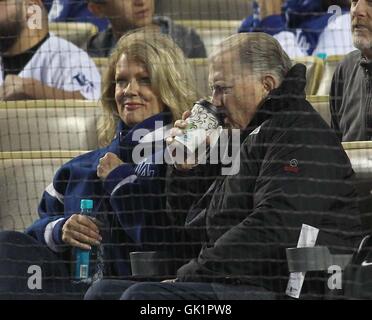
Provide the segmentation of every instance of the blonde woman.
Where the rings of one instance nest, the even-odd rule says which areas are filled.
[[[39,208],[40,218],[29,227],[25,233],[7,232],[0,233],[1,261],[9,261],[1,266],[0,291],[5,297],[10,291],[18,293],[17,298],[33,297],[33,291],[27,288],[27,267],[23,261],[27,261],[27,265],[40,265],[43,271],[42,289],[38,291],[38,297],[73,297],[81,298],[89,282],[74,284],[66,280],[70,275],[62,259],[70,260],[75,248],[97,251],[97,263],[93,263],[89,276],[93,280],[102,276],[123,277],[130,275],[129,252],[133,251],[165,249],[164,243],[171,244],[178,241],[178,232],[170,230],[172,225],[183,222],[166,214],[164,189],[166,165],[151,162],[136,164],[131,154],[138,143],[135,133],[140,129],[153,130],[157,122],[166,125],[181,117],[182,113],[191,106],[197,97],[193,87],[194,81],[187,61],[175,43],[166,36],[143,29],[131,33],[121,38],[109,61],[109,67],[104,79],[102,99],[104,114],[99,131],[100,142],[104,147],[73,159],[58,170],[52,182],[45,190]],[[81,199],[93,199],[93,219],[79,214]]]

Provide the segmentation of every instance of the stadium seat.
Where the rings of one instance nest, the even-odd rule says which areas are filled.
[[[81,47],[88,39],[88,38],[92,36],[98,32],[98,28],[94,24],[86,22],[53,22],[49,24],[49,28],[50,32],[60,37],[70,41],[79,47]]]
[[[352,256],[351,254],[331,254],[328,248],[324,246],[316,246],[314,247],[290,248],[286,248],[286,253],[289,270],[290,273],[295,272],[322,271],[327,271],[330,266],[335,265],[339,266],[343,270],[349,262]]]
[[[327,280],[331,275],[328,270],[343,271],[352,259],[352,254],[332,254],[327,246],[315,246],[312,247],[287,248],[286,251],[288,269],[291,274],[295,276],[291,279],[294,279],[293,284],[298,282],[298,274],[301,273],[305,276],[305,284],[307,281],[307,292],[299,295],[299,298],[312,299],[342,299],[341,292],[338,290],[337,294],[332,294],[331,288],[326,288]],[[296,288],[296,285],[291,288],[292,289]],[[338,269],[332,269],[336,267]]]
[[[357,178],[372,178],[372,141],[356,141],[354,142],[344,142],[342,143],[345,150],[349,157],[354,169]],[[372,190],[372,184],[371,187]]]
[[[361,214],[362,224],[364,231],[370,233],[372,225],[372,197],[371,193],[372,187],[372,141],[358,141],[356,142],[343,142],[342,144],[350,160],[355,173],[354,184],[358,193],[359,206]],[[329,249],[324,246],[316,246],[308,248],[287,248],[286,253],[289,272],[293,273],[304,272],[327,271],[329,267],[335,265],[344,270],[352,258],[352,254],[331,254]],[[337,299],[337,296],[332,297]]]
[[[221,41],[231,35],[237,33],[238,28],[242,22],[239,20],[178,20],[177,23],[193,28],[194,28],[201,37],[204,43],[207,52],[207,56],[209,56]]]
[[[351,162],[353,169],[355,172],[355,184],[359,198],[359,205],[363,228],[368,232],[370,232],[372,228],[372,193],[371,195],[372,187],[372,141],[357,141],[355,142],[343,142],[343,146]]]
[[[54,150],[91,150],[97,148],[98,144],[97,131],[97,120],[102,110],[95,101],[79,100],[28,100],[24,101],[0,102],[0,151],[21,151]]]
[[[311,103],[314,108],[322,117],[327,123],[327,124],[331,125],[331,116],[329,104],[329,96],[307,96],[307,100]]]
[[[80,151],[33,151],[31,152],[0,152],[0,230],[9,230],[22,231],[34,221],[38,217],[37,210],[38,204],[44,190],[52,181],[55,172],[63,163],[84,152]]]
[[[332,79],[336,68],[339,63],[344,57],[343,55],[334,55],[332,56],[328,56],[326,60],[324,62],[324,70],[323,75],[320,82],[319,87],[317,91],[317,95],[328,95],[330,91]]]
[[[199,20],[203,19],[228,20],[241,20],[252,13],[252,1],[248,0],[170,0],[156,0],[156,14],[169,16],[173,19],[194,19]]]
[[[306,88],[305,90],[307,95],[315,95],[317,91],[323,72],[324,65],[323,64],[323,60],[317,57],[311,56],[307,56],[305,57],[300,57],[292,59],[293,64],[294,63],[300,63],[304,64],[307,68],[307,83]]]
[[[102,57],[95,57],[97,58],[92,58],[98,69],[100,73],[101,77],[103,77],[106,70],[108,66],[108,58]]]
[[[189,61],[190,63],[196,79],[196,87],[199,91],[201,95],[205,97],[210,96],[211,93],[209,88],[208,81],[208,59],[190,59]]]

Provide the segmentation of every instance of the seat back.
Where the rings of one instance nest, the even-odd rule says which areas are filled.
[[[287,248],[286,254],[289,272],[291,273],[290,290],[289,296],[304,299],[336,299],[341,298],[342,281],[340,278],[340,283],[333,288],[329,286],[329,277],[332,276],[328,273],[330,270],[338,272],[343,271],[348,265],[352,258],[352,254],[332,254],[327,246],[315,246],[313,247]],[[304,288],[301,288],[300,282],[300,277],[304,277]]]
[[[323,75],[320,82],[319,87],[317,91],[317,95],[329,95],[330,90],[332,81],[333,75],[337,66],[344,57],[343,55],[331,55],[333,56],[328,56],[324,62],[324,70]]]
[[[223,40],[231,35],[237,33],[238,28],[241,24],[241,20],[179,20],[175,22],[194,29],[195,29],[200,36],[205,46],[208,56],[216,49],[218,44]]]
[[[241,20],[252,13],[252,5],[251,1],[243,0],[176,0],[156,0],[156,10],[157,14],[171,17],[173,19],[190,19],[205,20],[209,19],[230,20]]]
[[[0,103],[0,151],[65,150],[91,150],[97,148],[98,144],[97,131],[97,123],[101,110],[96,101],[78,100],[47,100],[33,101],[29,100],[23,101],[4,102]]]
[[[38,218],[37,210],[40,199],[44,190],[52,181],[55,172],[61,165],[82,152],[66,151],[35,151],[31,152],[0,152],[0,230],[9,230],[22,231]]]
[[[339,266],[343,270],[351,260],[352,256],[351,254],[331,254],[328,247],[323,246],[317,246],[313,247],[293,248],[287,248],[286,251],[287,260],[288,264],[289,272],[293,273],[313,271],[328,271],[329,266],[335,265]]]
[[[345,287],[344,291],[344,295],[346,299],[357,299],[362,300],[368,299],[368,300],[372,299],[372,238],[370,234],[363,238],[360,244],[358,250],[354,254],[350,263],[345,270],[344,275],[343,282]]]
[[[323,72],[324,65],[323,64],[323,60],[317,57],[311,56],[307,56],[305,57],[300,57],[292,59],[293,64],[294,63],[300,63],[304,64],[307,68],[306,76],[307,80],[307,82],[305,90],[307,95],[312,95],[316,94]]]
[[[312,105],[314,108],[322,117],[327,123],[329,125],[331,125],[331,116],[329,104],[329,96],[308,96],[307,99]]]
[[[208,60],[206,59],[189,59],[193,72],[195,76],[196,83],[196,87],[204,97],[210,96],[210,91],[208,83]]]
[[[86,22],[53,22],[49,24],[49,30],[56,35],[69,41],[80,47],[92,36],[98,32],[98,28],[94,24]]]
[[[372,193],[371,195],[372,187],[372,141],[358,141],[356,142],[344,142],[343,146],[351,162],[353,169],[355,172],[355,186],[357,190],[359,198],[359,207],[361,214],[362,225],[365,230],[369,232],[372,228]]]
[[[110,59],[103,57],[94,57],[96,58],[92,58],[98,69],[100,73],[102,79],[108,67],[108,60]]]

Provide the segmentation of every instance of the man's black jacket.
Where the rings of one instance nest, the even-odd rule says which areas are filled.
[[[240,172],[235,175],[216,178],[206,194],[197,202],[203,188],[206,190],[211,179],[200,174],[202,167],[185,174],[174,169],[167,187],[170,194],[168,201],[174,211],[188,210],[187,225],[196,242],[203,242],[203,246],[198,256],[178,270],[178,280],[186,282],[195,282],[200,281],[251,284],[281,293],[285,292],[289,274],[286,261],[285,248],[296,247],[302,224],[306,224],[320,229],[316,245],[327,245],[335,253],[349,252],[356,248],[361,238],[359,212],[357,208],[356,193],[351,181],[353,174],[350,162],[335,134],[306,100],[304,92],[306,67],[302,65],[296,65],[290,71],[280,87],[272,91],[269,96],[263,103],[247,131],[242,134],[243,140],[240,150]],[[194,206],[188,211],[193,200]]]

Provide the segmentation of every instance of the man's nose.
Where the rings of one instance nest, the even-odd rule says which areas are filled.
[[[352,16],[357,16],[355,17],[361,16],[365,16],[367,11],[367,7],[366,0],[358,0],[355,5],[351,7],[351,12]]]
[[[222,95],[219,93],[215,91],[217,90],[213,90],[212,95],[212,101],[211,101],[213,105],[217,107],[221,107],[223,106]]]

